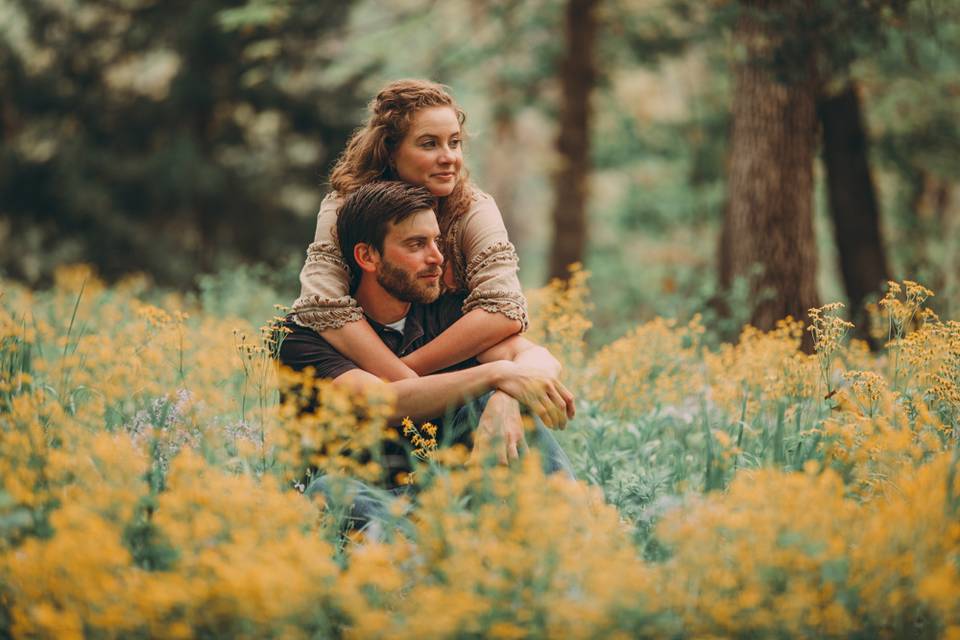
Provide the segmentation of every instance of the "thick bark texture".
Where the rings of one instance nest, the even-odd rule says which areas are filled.
[[[746,58],[736,66],[728,182],[728,197],[720,248],[720,283],[725,289],[739,276],[751,278],[754,301],[750,320],[753,325],[764,330],[772,329],[778,320],[786,316],[807,320],[807,309],[820,305],[816,284],[817,260],[813,221],[813,171],[816,137],[816,88],[812,60],[804,61],[801,69],[785,76],[789,81],[777,76],[766,62],[778,36],[752,12],[745,12],[737,24],[736,39],[746,52]],[[776,3],[758,3],[760,12]]]
[[[822,100],[818,109],[823,130],[823,157],[826,173],[830,211],[843,280],[853,319],[860,337],[868,337],[864,303],[883,290],[883,285],[890,277],[880,224],[876,193],[867,158],[868,139],[863,120],[859,96],[854,85],[850,84],[840,93]]]
[[[596,0],[566,0],[566,51],[561,69],[562,101],[560,108],[560,129],[557,143],[558,155],[558,167],[554,175],[553,236],[549,269],[550,277],[567,278],[569,264],[583,261],[586,244],[586,216],[587,182],[590,165],[590,97],[596,78],[594,63],[594,48],[596,23],[594,11]]]

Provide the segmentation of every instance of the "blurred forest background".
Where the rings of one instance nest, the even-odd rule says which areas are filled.
[[[520,255],[524,286],[536,287],[579,260],[593,273],[594,340],[603,342],[653,314],[684,318],[702,312],[705,324],[727,339],[747,320],[768,329],[776,319],[834,299],[848,302],[855,321],[888,278],[918,280],[937,292],[934,308],[952,318],[960,306],[960,3],[955,0],[469,0],[353,0],[0,0],[0,271],[41,287],[60,263],[87,261],[109,280],[140,271],[162,286],[209,295],[218,288],[246,289],[288,304],[299,292],[297,277],[331,164],[365,114],[365,104],[383,82],[400,77],[427,77],[450,85],[468,113],[467,163],[474,181],[497,199]]]

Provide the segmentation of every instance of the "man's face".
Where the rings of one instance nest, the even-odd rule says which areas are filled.
[[[443,257],[439,249],[440,232],[434,211],[427,209],[413,214],[398,224],[391,224],[385,237],[382,255],[376,270],[377,281],[385,290],[396,298],[405,302],[431,303],[440,295],[440,279],[442,272]]]

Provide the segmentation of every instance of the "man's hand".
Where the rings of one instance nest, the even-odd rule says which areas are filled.
[[[558,429],[564,429],[568,420],[574,416],[574,397],[560,381],[557,377],[539,368],[517,364],[513,362],[503,362],[504,372],[497,384],[497,388],[529,408],[542,420],[547,427]]]
[[[474,443],[470,458],[470,463],[481,463],[487,455],[491,456],[495,453],[499,464],[506,465],[519,458],[519,453],[527,448],[518,400],[502,392],[494,392],[489,399],[481,416],[474,435]]]

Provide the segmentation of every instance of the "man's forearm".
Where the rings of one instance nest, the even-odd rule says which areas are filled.
[[[428,419],[443,415],[449,408],[458,406],[495,388],[504,376],[502,364],[497,361],[458,371],[432,375],[414,379],[405,379],[390,383],[387,387],[396,393],[397,399],[394,414],[391,418],[395,420],[409,417],[414,420]]]

